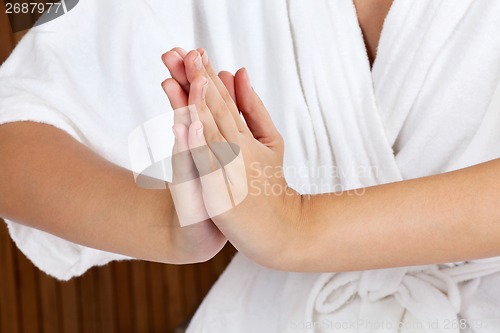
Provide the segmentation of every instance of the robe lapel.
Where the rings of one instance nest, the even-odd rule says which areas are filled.
[[[290,17],[292,24],[298,26],[294,35],[297,46],[296,50],[298,61],[299,74],[308,108],[314,128],[314,133],[320,152],[317,156],[317,165],[329,165],[333,163],[339,172],[332,181],[340,183],[343,190],[399,180],[401,177],[394,159],[391,146],[387,141],[385,132],[377,108],[368,58],[352,0],[343,0],[335,1],[323,0],[311,2],[303,0],[290,2]]]

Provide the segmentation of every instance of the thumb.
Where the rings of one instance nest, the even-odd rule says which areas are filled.
[[[263,103],[252,87],[247,70],[244,67],[236,72],[234,79],[235,93],[238,108],[242,114],[250,130],[255,138],[263,144],[271,148],[282,145],[282,138],[275,126],[268,112]]]

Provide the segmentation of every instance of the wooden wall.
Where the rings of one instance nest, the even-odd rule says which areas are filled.
[[[0,64],[5,60],[10,53],[14,45],[13,35],[11,32],[11,30],[7,16],[5,13],[5,9],[4,2],[0,0]]]
[[[84,333],[171,332],[190,318],[211,286],[224,269],[234,254],[234,249],[229,245],[217,256],[208,263],[195,265],[177,266],[134,261],[113,263],[103,267],[92,269],[83,276],[67,282],[59,282],[41,272],[31,264],[15,246],[8,235],[4,221],[0,220],[0,333]],[[12,34],[4,8],[4,1],[0,0],[0,64],[6,59],[17,42],[22,36],[23,32]]]
[[[5,0],[0,0],[0,65],[6,59],[14,47],[17,43],[22,37],[26,31],[16,32],[18,33],[12,33],[8,18],[6,14],[5,5]],[[36,20],[36,16],[32,16],[32,20]]]
[[[46,275],[33,266],[11,241],[4,222],[0,220],[0,333],[59,333],[88,333],[170,332],[187,321],[192,315],[201,301],[234,254],[233,248],[229,246],[208,263],[193,265],[179,266],[133,261],[112,263],[106,266],[94,268],[81,277],[67,282],[60,282]]]

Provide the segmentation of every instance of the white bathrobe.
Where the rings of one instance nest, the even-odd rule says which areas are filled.
[[[500,157],[500,35],[498,29],[500,2],[492,0],[396,0],[385,22],[376,61],[371,72],[352,0],[255,0],[251,1],[219,0],[199,1],[147,0],[105,1],[85,0],[66,15],[31,31],[0,70],[0,123],[29,120],[51,124],[63,130],[110,161],[130,168],[128,138],[136,127],[157,116],[171,111],[159,84],[167,75],[159,56],[174,46],[206,48],[218,69],[249,68],[255,89],[262,97],[286,143],[285,167],[289,184],[302,193],[322,193],[362,187],[445,172]],[[291,273],[268,270],[238,254],[205,300],[192,321],[189,332],[460,332],[500,332],[500,260],[494,258],[472,262],[347,273]],[[124,257],[73,244],[8,220],[10,234],[22,251],[41,269],[63,280],[80,274],[91,267]],[[164,137],[170,136],[170,124],[165,124]]]

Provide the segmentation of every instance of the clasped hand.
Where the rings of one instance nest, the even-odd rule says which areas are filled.
[[[262,102],[253,89],[246,69],[240,69],[234,76],[228,72],[215,73],[204,49],[198,49],[188,53],[182,49],[176,48],[164,54],[162,58],[172,77],[164,81],[162,85],[174,110],[174,124],[175,144],[173,150],[173,182],[170,187],[179,220],[182,226],[211,220],[238,250],[262,265],[275,268],[284,267],[290,247],[297,245],[296,240],[300,234],[300,220],[301,196],[287,185],[283,172],[284,142]]]

